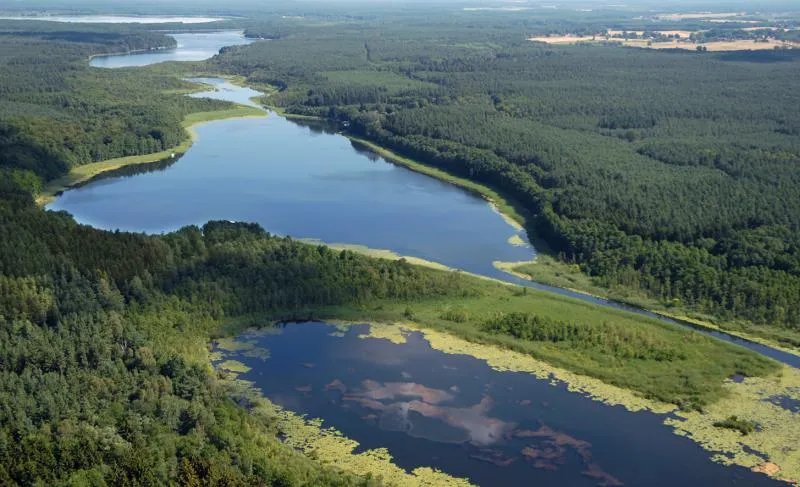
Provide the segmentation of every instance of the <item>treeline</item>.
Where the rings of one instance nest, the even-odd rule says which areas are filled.
[[[603,285],[636,293],[643,291],[664,304],[706,313],[727,320],[744,320],[759,325],[762,332],[797,344],[800,327],[800,120],[800,92],[795,88],[800,56],[794,51],[706,54],[625,49],[597,46],[552,47],[526,41],[524,26],[515,20],[434,17],[397,26],[364,22],[360,29],[303,27],[268,44],[240,47],[213,61],[215,67],[283,88],[270,101],[293,113],[321,116],[344,122],[352,132],[459,175],[487,183],[519,202],[531,215],[528,231],[543,238],[562,260],[577,263]]]

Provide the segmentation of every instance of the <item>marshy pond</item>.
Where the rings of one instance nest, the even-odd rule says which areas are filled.
[[[434,349],[419,332],[407,331],[401,341],[369,336],[369,325],[341,327],[323,323],[305,323],[248,332],[219,345],[216,366],[239,371],[239,378],[251,382],[272,402],[296,413],[323,420],[323,427],[332,427],[360,444],[357,451],[386,447],[396,465],[408,471],[427,466],[480,485],[641,486],[707,485],[777,486],[785,484],[740,467],[728,467],[709,461],[710,454],[688,438],[677,436],[663,423],[665,415],[648,412],[631,412],[620,406],[612,407],[567,390],[564,384],[539,379],[528,373],[495,371],[484,361],[465,355],[450,354]]]

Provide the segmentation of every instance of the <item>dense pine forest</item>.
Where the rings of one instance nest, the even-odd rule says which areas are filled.
[[[218,69],[247,76],[249,81],[280,87],[267,101],[291,113],[320,116],[347,123],[352,133],[460,176],[491,185],[528,212],[527,230],[564,262],[577,264],[601,286],[635,294],[642,292],[668,307],[691,310],[724,320],[757,324],[753,331],[797,345],[800,322],[800,107],[800,50],[719,53],[678,51],[667,52],[604,46],[553,46],[526,41],[526,29],[554,30],[510,20],[510,15],[480,19],[463,15],[405,22],[401,27],[379,23],[292,26],[286,21],[251,27],[248,34],[272,41],[230,49],[212,62]]]

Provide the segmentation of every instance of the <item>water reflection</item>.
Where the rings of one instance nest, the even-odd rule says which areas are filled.
[[[98,174],[87,180],[78,183],[72,188],[76,188],[92,184],[100,184],[104,180],[111,180],[123,178],[130,178],[150,173],[154,173],[166,170],[177,162],[182,157],[177,153],[174,157],[170,157],[153,162],[148,162],[137,164],[132,164]]]
[[[361,444],[361,450],[386,446],[398,465],[408,470],[421,466],[430,466],[481,485],[660,486],[689,485],[722,485],[777,486],[781,483],[738,467],[726,467],[709,461],[710,454],[686,438],[676,436],[663,423],[663,416],[650,413],[631,413],[620,407],[609,407],[527,374],[493,371],[482,361],[465,356],[445,354],[432,349],[422,336],[412,332],[400,346],[385,340],[360,338],[366,327],[355,327],[345,330],[319,323],[286,326],[281,334],[250,332],[241,338],[258,349],[270,349],[267,361],[246,357],[247,351],[226,352],[223,360],[235,359],[253,368],[240,377],[251,381],[274,402],[299,413],[319,418]]]
[[[493,400],[487,396],[474,406],[468,407],[443,406],[439,403],[454,401],[454,397],[451,393],[443,390],[429,388],[421,384],[408,382],[404,383],[395,382],[382,384],[374,380],[369,379],[362,381],[362,390],[347,390],[343,383],[339,382],[344,389],[343,401],[353,401],[365,408],[379,412],[379,425],[385,429],[390,429],[387,425],[418,437],[441,442],[459,442],[468,441],[475,445],[489,445],[497,442],[513,429],[515,425],[487,415],[493,404]],[[422,428],[414,428],[413,413],[426,418],[439,420],[448,425],[463,431],[466,435],[460,438],[442,438],[436,435],[436,431]],[[406,401],[393,401],[401,397],[418,399]]]
[[[295,125],[308,129],[308,134],[312,136],[325,134],[330,135],[335,135],[340,134],[341,130],[338,124],[324,120],[302,119],[292,118],[290,119]]]
[[[377,154],[373,151],[357,141],[351,140],[351,145],[354,151],[359,154],[364,156],[371,161],[374,162],[380,161],[382,158]]]

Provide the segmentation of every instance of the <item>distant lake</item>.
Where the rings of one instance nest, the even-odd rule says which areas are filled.
[[[75,16],[63,15],[40,15],[36,16],[0,16],[0,20],[30,20],[60,22],[73,23],[131,23],[152,24],[173,23],[196,24],[213,22],[223,20],[223,18],[205,17],[167,16],[136,16],[114,15],[93,15],[83,16],[79,15]]]
[[[89,64],[94,67],[113,68],[143,66],[168,61],[201,61],[210,58],[219,53],[221,47],[236,45],[248,44],[254,41],[244,37],[243,32],[239,31],[220,31],[220,32],[173,34],[169,35],[177,40],[177,48],[134,53],[123,55],[99,56],[93,58]]]
[[[358,450],[387,447],[395,464],[409,471],[420,466],[432,467],[484,486],[567,486],[571,487],[624,486],[669,487],[678,486],[778,486],[786,484],[740,467],[728,467],[709,461],[709,454],[688,438],[675,435],[663,422],[664,415],[645,412],[632,413],[621,407],[611,407],[525,373],[493,371],[484,361],[464,355],[451,355],[433,349],[419,332],[410,333],[405,344],[395,344],[383,339],[359,338],[368,328],[364,324],[343,331],[323,323],[288,324],[277,333],[274,329],[245,333],[237,338],[240,350],[223,353],[223,360],[234,359],[252,368],[238,377],[253,382],[271,401],[297,413],[324,420],[323,427],[333,427],[361,444]]]

